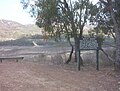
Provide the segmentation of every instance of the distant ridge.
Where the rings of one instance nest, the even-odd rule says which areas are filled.
[[[0,19],[0,40],[6,40],[17,39],[22,37],[35,35],[40,34],[41,34],[41,29],[37,27],[37,26],[33,24],[23,25],[17,22],[10,20]]]
[[[8,31],[12,29],[15,29],[17,27],[23,27],[23,25],[17,22],[8,20],[1,19],[0,22],[0,30],[4,30]]]

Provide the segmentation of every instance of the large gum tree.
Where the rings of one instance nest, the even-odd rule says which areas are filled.
[[[30,12],[31,16],[35,17],[36,21],[36,24],[40,27],[44,28],[44,31],[48,33],[50,36],[55,38],[56,39],[60,39],[61,35],[67,36],[66,37],[67,39],[72,47],[72,48],[69,59],[68,59],[66,63],[69,63],[74,49],[75,49],[75,59],[77,62],[77,54],[79,51],[79,39],[81,39],[83,35],[84,28],[90,19],[96,15],[97,7],[94,5],[88,0],[21,0],[21,2],[23,6],[23,8],[28,10]],[[73,38],[74,40],[74,44],[71,43],[70,38]],[[81,60],[81,57],[80,58]]]
[[[114,35],[115,43],[116,47],[115,45],[116,51],[115,55],[116,53],[115,59],[115,69],[116,71],[120,71],[120,0],[99,0],[100,8],[100,10],[98,15],[99,17],[103,17],[102,20],[102,21],[99,19],[101,22],[102,23],[106,25],[107,26],[113,26],[110,28],[112,28],[114,33],[116,34]]]

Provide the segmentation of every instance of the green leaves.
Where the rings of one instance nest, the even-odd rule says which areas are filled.
[[[63,35],[68,36],[75,37],[76,35],[80,37],[82,32],[79,31],[83,31],[83,29],[85,25],[90,18],[91,17],[95,16],[95,15],[97,11],[95,6],[88,0],[74,0],[76,1],[70,0],[35,0],[33,5],[32,6],[30,2],[33,0],[22,0],[22,5],[30,9],[29,11],[32,16],[36,17],[36,25],[40,26],[38,27],[43,27],[45,31],[49,33],[54,33],[52,34],[58,36],[65,34]],[[67,34],[68,33],[70,34]]]

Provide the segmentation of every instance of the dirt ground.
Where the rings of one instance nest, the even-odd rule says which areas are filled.
[[[53,65],[43,64],[36,62],[24,62],[6,61],[2,62],[4,63],[0,63],[0,91],[120,91],[120,75],[115,73],[112,69],[108,68],[101,68],[100,71],[96,71],[95,69],[90,68],[90,67],[86,69],[84,68],[80,71],[75,70],[65,67],[58,65]]]
[[[45,63],[37,62],[24,61],[15,62],[14,60],[3,60],[3,63],[0,63],[0,91],[120,91],[120,74],[114,72],[112,67],[105,68],[101,67],[100,70],[101,71],[96,71],[95,67],[90,67],[92,66],[85,65],[85,67],[82,67],[81,71],[77,71],[76,67],[74,66],[62,64],[63,65],[57,65]],[[0,56],[10,56],[14,55],[17,56],[21,55],[24,56],[28,55],[30,56],[34,54],[35,55],[41,53],[50,53],[63,52],[68,50],[70,48],[50,48],[44,47],[46,48],[40,47],[1,47],[0,50]]]

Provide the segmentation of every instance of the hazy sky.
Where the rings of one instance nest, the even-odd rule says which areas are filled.
[[[33,24],[34,23],[34,19],[31,18],[29,14],[22,9],[22,5],[20,4],[20,0],[0,0],[0,19],[4,19],[16,21],[22,24]],[[96,1],[98,0],[93,0]]]
[[[16,21],[23,24],[29,24],[33,23],[34,20],[31,18],[29,14],[22,9],[22,5],[20,4],[20,0],[0,0],[0,19],[4,19]]]

